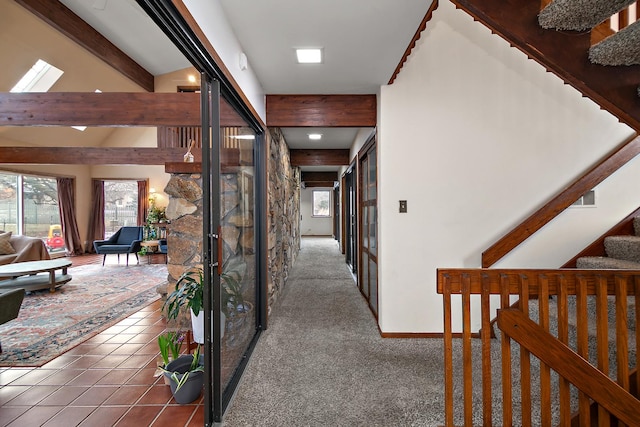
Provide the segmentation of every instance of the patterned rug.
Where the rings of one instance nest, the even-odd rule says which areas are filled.
[[[61,354],[90,338],[159,298],[155,289],[157,285],[166,282],[167,274],[166,264],[142,265],[88,265],[70,268],[69,272],[72,276],[72,280],[52,294],[47,290],[33,292],[25,296],[18,318],[0,326],[0,340],[3,352],[0,356],[0,366],[41,366]]]

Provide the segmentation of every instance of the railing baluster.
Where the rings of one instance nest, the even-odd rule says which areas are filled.
[[[502,378],[502,393],[503,415],[503,425],[507,426],[512,425],[513,416],[512,415],[512,391],[511,370],[511,344],[510,339],[505,333],[501,332],[501,356]],[[500,290],[501,300],[501,309],[507,309],[510,305],[510,298],[508,278],[504,273],[500,278],[501,284]]]
[[[453,425],[453,364],[452,359],[453,355],[452,342],[452,328],[451,305],[451,288],[449,282],[449,276],[445,276],[444,280],[443,301],[444,333],[444,354],[445,376],[445,425],[448,427]]]
[[[597,352],[597,359],[598,369],[609,376],[609,360],[608,337],[608,306],[607,283],[607,279],[601,276],[596,279],[596,330]],[[598,426],[605,427],[610,425],[610,419],[608,411],[600,405],[598,405]]]
[[[541,362],[540,369],[540,403],[541,425],[551,425],[551,397],[550,370],[549,366]],[[549,283],[547,275],[541,275],[539,278],[540,289],[538,298],[539,308],[539,323],[545,332],[549,332]]]
[[[462,277],[462,305],[463,327],[463,386],[464,420],[464,424],[468,426],[472,425],[473,390],[472,371],[471,330],[471,293],[470,276],[467,274]]]
[[[627,286],[627,279],[616,275],[615,280],[616,321],[616,348],[617,370],[617,381],[620,386],[629,392],[629,365],[628,342],[627,317],[627,301],[628,297]],[[623,423],[619,423],[618,426],[623,426]]]
[[[491,351],[490,296],[490,287],[489,278],[486,274],[482,274],[481,311],[482,334],[481,338],[482,342],[482,363],[483,417],[483,425],[492,426],[492,389]]]
[[[577,338],[577,353],[586,360],[589,360],[588,351],[588,326],[587,303],[587,281],[583,276],[579,276],[577,282],[576,297],[577,301],[576,308]],[[585,393],[580,391],[578,400],[580,424],[581,427],[590,427],[590,399]]]
[[[525,427],[531,426],[532,417],[531,416],[531,395],[530,352],[520,345],[520,367],[521,379],[520,383],[521,389],[522,417],[522,426]],[[527,275],[520,275],[519,308],[529,318],[529,281]]]
[[[558,293],[558,338],[563,344],[568,345],[568,303],[567,282],[565,276],[560,276],[558,286],[559,284]],[[560,425],[565,426],[570,425],[572,412],[570,398],[570,382],[564,378],[560,377],[559,380],[560,417]]]

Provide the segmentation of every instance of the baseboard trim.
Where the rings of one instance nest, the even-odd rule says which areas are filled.
[[[388,333],[380,332],[381,338],[405,338],[422,339],[426,338],[433,339],[444,339],[444,333],[404,333],[400,332]],[[464,334],[460,333],[453,333],[452,336],[454,338],[462,338]],[[471,336],[473,338],[480,338],[480,333],[472,333]]]

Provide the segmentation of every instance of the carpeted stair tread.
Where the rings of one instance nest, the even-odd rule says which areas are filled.
[[[544,28],[548,29],[569,30],[589,30],[625,8],[629,5],[634,3],[635,0],[554,0],[546,7],[541,11],[538,17],[539,24]]]
[[[608,257],[640,263],[640,236],[632,236],[609,236],[604,239],[604,245],[606,253]]]
[[[640,270],[640,263],[607,257],[597,257],[582,257],[577,260],[576,265],[577,269],[627,269]]]
[[[602,65],[617,66],[622,65],[624,66],[640,64],[640,20],[636,22],[591,47],[589,51],[589,59],[592,63]]]

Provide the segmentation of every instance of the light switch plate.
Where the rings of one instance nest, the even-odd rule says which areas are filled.
[[[407,213],[407,201],[405,200],[400,200],[399,203],[399,213]]]

